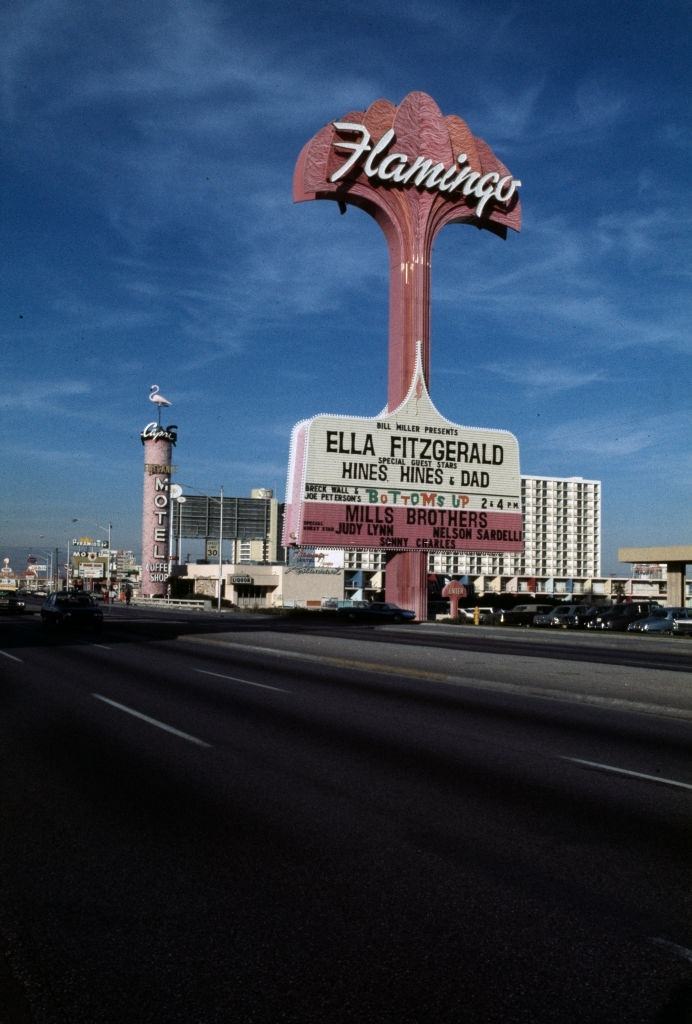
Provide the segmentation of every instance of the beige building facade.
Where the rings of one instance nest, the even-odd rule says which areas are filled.
[[[182,577],[193,581],[195,595],[218,599],[220,580],[222,598],[241,608],[319,608],[327,599],[341,599],[344,595],[344,571],[340,568],[313,566],[258,563],[223,563],[221,567],[210,565],[188,565]]]

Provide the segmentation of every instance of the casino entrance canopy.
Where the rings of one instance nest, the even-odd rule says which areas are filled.
[[[692,545],[669,545],[639,548],[631,547],[619,548],[618,553],[619,561],[627,563],[665,563],[667,568],[667,602],[670,607],[684,606],[685,601],[684,582],[685,578],[686,566],[692,563]]]

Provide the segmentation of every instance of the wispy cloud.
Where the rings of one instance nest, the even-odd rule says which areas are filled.
[[[42,415],[46,413],[67,413],[74,399],[83,399],[92,392],[92,385],[86,381],[62,380],[41,380],[40,378],[25,382],[16,382],[13,387],[0,392],[0,409],[8,411],[25,412],[35,414],[40,411]]]
[[[31,444],[0,444],[0,452],[15,460],[24,462],[29,465],[36,463],[41,463],[46,465],[71,467],[75,465],[98,464],[98,456],[96,452],[86,449],[69,449]]]
[[[591,130],[609,127],[619,119],[628,108],[628,103],[621,88],[612,86],[593,78],[587,78],[578,85],[575,96],[575,102],[580,122]]]
[[[470,309],[472,315],[510,325],[517,335],[559,343],[567,335],[571,344],[602,350],[605,343],[612,352],[629,348],[654,346],[672,351],[689,351],[689,321],[692,309],[689,290],[683,286],[689,268],[682,255],[687,251],[690,226],[684,213],[678,217],[672,208],[658,208],[647,212],[626,208],[583,223],[558,214],[542,221],[529,214],[524,236],[507,240],[512,256],[489,250],[487,258],[466,268],[461,281],[456,273],[460,259],[455,250],[434,274],[434,301]],[[450,228],[442,243],[454,251]]]
[[[534,133],[538,104],[545,87],[544,77],[539,76],[538,80],[531,82],[518,91],[501,88],[500,84],[494,84],[489,76],[483,98],[488,107],[481,112],[482,122],[484,126],[482,132],[478,126],[470,126],[475,133],[494,140],[493,148],[500,154],[502,147],[517,140],[521,140]]]
[[[677,242],[684,234],[687,238],[692,227],[692,215],[683,202],[681,193],[679,206],[675,196],[670,196],[669,206],[662,206],[659,201],[655,207],[622,209],[616,212],[597,218],[593,227],[593,235],[601,254],[616,254],[632,261],[647,261],[655,253],[658,273],[663,271],[689,273],[689,265],[681,265],[676,258]],[[651,177],[652,172],[643,169],[638,178],[640,193],[651,193],[654,187]]]
[[[632,418],[624,416],[620,413],[591,415],[586,419],[570,420],[543,431],[540,435],[532,439],[533,445],[566,453],[618,460],[658,447],[665,450],[671,442],[676,443],[689,429],[689,413],[672,411],[664,417],[648,416]]]
[[[513,366],[497,363],[486,364],[482,369],[511,384],[518,386],[527,394],[555,394],[559,392],[580,389],[603,381],[607,378],[602,370],[582,370],[571,368],[561,363],[545,364],[535,362]]]
[[[30,0],[23,4],[20,12],[17,5],[7,4],[0,13],[0,110],[5,118],[13,120],[16,116],[20,92],[18,84],[23,76],[23,68],[39,53],[45,49],[47,39],[55,40],[54,30],[59,28],[61,18],[67,15],[67,0]],[[25,103],[26,88],[20,93]]]

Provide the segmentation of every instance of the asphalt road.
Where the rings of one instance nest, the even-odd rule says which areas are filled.
[[[114,608],[99,636],[63,636],[42,630],[35,616],[0,621],[0,993],[0,1024],[183,1024],[391,1022],[395,1023],[692,1022],[692,919],[690,915],[692,776],[692,642],[461,627],[346,628],[318,618],[306,622]]]

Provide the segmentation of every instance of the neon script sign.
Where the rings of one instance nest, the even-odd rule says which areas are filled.
[[[170,425],[166,427],[162,427],[153,420],[145,426],[140,436],[143,444],[148,440],[157,441],[162,440],[169,441],[175,444],[177,440],[176,425]]]
[[[346,175],[368,154],[361,170],[369,178],[404,186],[408,185],[449,194],[459,191],[467,198],[474,196],[479,200],[475,212],[478,217],[482,216],[486,204],[492,199],[504,205],[508,204],[522,183],[510,175],[501,176],[496,170],[482,174],[471,167],[466,153],[459,153],[454,164],[448,166],[418,155],[412,162],[404,153],[386,152],[396,139],[394,129],[388,129],[375,145],[371,145],[371,136],[364,124],[343,121],[332,123],[337,132],[360,136],[354,141],[338,139],[333,142],[334,148],[352,152],[345,161],[330,177],[330,182],[335,183]]]

